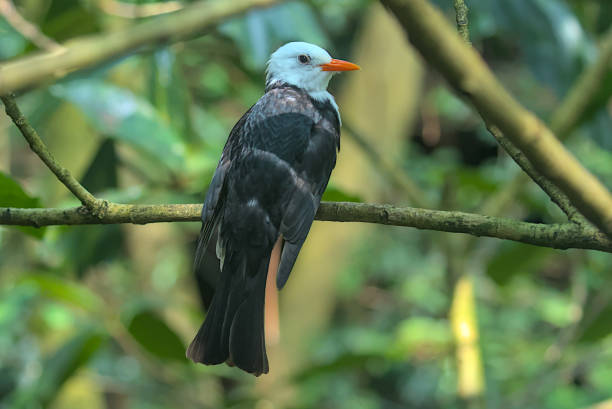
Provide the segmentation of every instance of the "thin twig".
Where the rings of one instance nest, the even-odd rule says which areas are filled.
[[[67,169],[61,166],[48,149],[35,130],[27,121],[21,112],[15,101],[14,96],[10,95],[0,96],[0,98],[5,106],[5,110],[7,114],[13,121],[29,144],[31,148],[55,175],[81,202],[90,211],[95,215],[101,216],[109,204],[105,201],[97,199],[75,179]]]
[[[0,13],[13,28],[39,48],[52,52],[55,51],[60,51],[64,48],[54,40],[50,38],[40,31],[36,26],[25,19],[20,15],[15,6],[11,0],[0,0]]]
[[[531,164],[525,156],[501,131],[497,126],[487,123],[487,128],[497,141],[519,166],[535,183],[539,185],[542,189],[550,198],[567,216],[569,220],[577,223],[584,224],[588,223],[580,213],[570,202],[566,195],[562,192],[552,183],[538,172]],[[454,5],[456,12],[457,30],[467,45],[471,46],[468,22],[468,8],[463,0],[454,0]],[[487,211],[486,206],[491,203],[487,201],[484,206]],[[520,178],[525,180],[525,177]]]
[[[133,19],[138,18],[150,17],[177,11],[183,8],[183,5],[177,1],[171,1],[140,4],[134,4],[116,0],[98,0],[97,3],[99,8],[108,14],[120,17]]]
[[[551,182],[534,169],[530,162],[521,151],[506,138],[496,126],[487,124],[487,128],[497,141],[520,167],[550,198],[567,216],[570,221],[583,225],[589,224],[582,214],[572,205],[566,195],[562,192]]]
[[[563,140],[575,129],[585,112],[591,104],[594,96],[600,91],[601,85],[609,74],[612,58],[612,28],[607,31],[601,42],[599,56],[595,62],[582,72],[571,88],[567,95],[551,115],[550,128],[559,139]],[[500,214],[509,202],[514,199],[527,181],[525,173],[521,172],[514,177],[505,187],[496,194],[491,196],[480,209],[478,212],[495,216]],[[577,221],[579,216],[569,220]],[[556,196],[563,201],[562,196]],[[564,194],[563,197],[569,201]]]
[[[539,224],[454,211],[444,211],[376,204],[335,202],[322,202],[316,216],[317,221],[359,222],[409,227],[498,238],[558,249],[577,248],[591,249],[612,252],[612,241],[594,227],[582,227],[572,223],[558,224]],[[125,223],[142,224],[164,222],[183,222],[200,220],[201,204],[151,205],[133,205],[109,203],[107,210],[101,217],[91,215],[81,207],[65,209],[38,209],[0,208],[0,225],[18,225],[39,227],[53,225],[112,224]]]

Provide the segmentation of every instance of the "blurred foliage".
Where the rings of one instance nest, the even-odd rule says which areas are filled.
[[[271,361],[271,374],[256,380],[232,368],[193,366],[184,359],[184,349],[203,318],[190,267],[199,225],[194,223],[150,226],[90,226],[0,229],[0,408],[275,408],[342,408],[461,407],[473,404],[458,397],[454,342],[448,315],[453,289],[451,238],[461,245],[463,238],[439,233],[375,226],[356,238],[346,258],[319,261],[339,265],[329,315],[315,334],[299,334],[308,345],[303,352],[281,340],[282,358]],[[361,28],[374,4],[367,0],[293,1],[228,21],[202,37],[168,46],[148,48],[27,93],[19,99],[27,115],[61,161],[94,193],[110,200],[128,203],[181,203],[202,201],[229,130],[240,116],[263,92],[263,71],[268,54],[285,41],[302,40],[320,44],[342,58],[360,50]],[[486,387],[479,403],[493,407],[576,409],[612,398],[612,285],[610,255],[585,251],[559,251],[481,238],[477,245],[458,252],[464,271],[474,277],[479,336]],[[587,65],[596,59],[596,40],[612,24],[612,3],[608,0],[469,0],[471,40],[506,86],[524,104],[546,120]],[[448,89],[437,74],[427,72],[417,126],[405,133],[406,149],[386,153],[401,160],[399,166],[440,206],[472,211],[505,188],[518,170],[498,149],[475,113]],[[0,132],[0,206],[29,207],[75,205],[74,200],[35,158],[5,116],[1,116]],[[16,1],[21,13],[58,42],[138,23],[105,13],[97,1]],[[606,82],[567,145],[587,167],[612,188],[612,119],[610,110],[612,83]],[[537,222],[562,222],[562,215],[538,188],[529,185],[501,212],[506,216]],[[0,59],[9,59],[35,51],[35,47],[0,17]],[[364,201],[361,193],[346,188],[333,176],[325,200]],[[454,22],[452,0],[434,0]],[[392,192],[379,201],[405,202],[401,192]],[[315,312],[309,303],[301,306],[304,316],[287,318],[298,321]],[[333,93],[342,93],[342,80],[332,81]],[[378,84],[359,83],[373,94]],[[308,275],[309,265],[294,273]],[[354,168],[366,165],[355,158]]]

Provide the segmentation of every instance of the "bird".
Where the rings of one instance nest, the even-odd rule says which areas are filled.
[[[205,319],[185,354],[192,362],[210,365],[226,363],[256,376],[269,372],[264,330],[264,309],[267,274],[276,274],[276,287],[280,291],[287,281],[311,226],[335,164],[340,147],[341,118],[335,99],[326,89],[330,80],[337,72],[359,70],[359,65],[346,61],[332,58],[328,52],[319,46],[304,42],[290,42],[277,49],[268,59],[264,95],[242,116],[231,130],[206,194],[201,215],[202,225],[197,244],[194,262],[196,275],[204,270],[203,277],[218,277],[207,284],[207,288],[214,288],[203,301],[207,310]],[[280,259],[270,262],[273,249],[280,252]]]

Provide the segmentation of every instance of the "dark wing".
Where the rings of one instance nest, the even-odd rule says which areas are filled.
[[[317,124],[313,124],[308,128],[302,128],[301,132],[308,132],[308,142],[299,160],[294,165],[294,182],[295,188],[292,194],[285,204],[280,228],[280,232],[284,239],[284,244],[276,280],[277,288],[281,289],[285,284],[288,278],[310,229],[323,194],[336,161],[337,136]]]
[[[230,133],[219,162],[207,191],[201,215],[202,225],[198,240],[194,262],[194,270],[206,309],[210,303],[216,282],[220,272],[219,263],[215,254],[216,240],[210,239],[217,236],[212,234],[217,228],[220,214],[224,204],[225,196],[225,179],[232,162],[230,152],[233,146],[239,143],[239,136],[243,129],[249,110],[243,116],[236,124]]]

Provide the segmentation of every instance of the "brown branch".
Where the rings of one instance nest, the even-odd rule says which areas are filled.
[[[562,192],[551,182],[540,174],[531,164],[522,152],[507,138],[504,135],[499,128],[486,122],[487,128],[497,141],[526,174],[521,174],[521,180],[526,179],[526,175],[534,181],[567,216],[569,220],[581,224],[589,223],[586,220],[570,202],[566,195]],[[469,35],[468,16],[468,8],[463,0],[454,0],[454,5],[456,12],[457,30],[466,44],[472,46]],[[485,204],[483,213],[488,215],[487,208],[492,202],[488,200]],[[506,199],[511,198],[506,195]],[[494,198],[492,203],[496,203]]]
[[[322,202],[316,216],[317,221],[358,222],[410,227],[427,230],[433,230],[482,236],[516,241],[534,245],[561,249],[574,248],[591,249],[612,252],[612,241],[593,227],[582,227],[572,223],[560,224],[538,224],[454,211],[443,211],[375,204],[332,202]],[[112,224],[124,223],[141,224],[164,222],[183,222],[200,220],[201,204],[151,205],[133,205],[109,203],[107,210],[99,217],[94,216],[82,207],[63,209],[40,209],[0,208],[0,225],[18,225],[38,227],[56,225]]]
[[[13,28],[39,48],[49,51],[60,51],[64,48],[54,40],[43,34],[36,26],[25,19],[20,15],[15,6],[11,0],[0,0],[0,13]]]
[[[567,196],[557,188],[554,184],[537,172],[523,153],[506,138],[505,138],[497,126],[487,125],[489,131],[504,149],[519,166],[550,198],[567,216],[570,221],[583,225],[589,224],[588,222],[571,203]]]
[[[29,144],[31,148],[55,175],[81,202],[86,207],[95,215],[101,215],[105,210],[108,204],[106,201],[97,199],[75,179],[67,169],[61,166],[48,149],[35,130],[27,121],[21,112],[15,101],[14,96],[10,95],[0,97],[5,106],[5,110],[7,114],[13,121]]]
[[[129,3],[119,0],[98,0],[97,3],[99,8],[108,14],[119,17],[128,18],[137,18],[150,17],[177,11],[183,8],[183,5],[177,1],[170,1],[153,3],[135,4]]]
[[[279,0],[240,0],[224,1],[218,0],[198,2],[179,11],[148,20],[128,28],[72,41],[65,44],[63,49],[59,51],[39,53],[0,65],[0,95],[25,89],[50,78],[60,78],[75,70],[86,68],[125,54],[145,45],[194,36],[228,18],[256,7],[270,6]]]
[[[612,237],[612,197],[609,191],[568,152],[549,129],[535,116],[520,105],[503,87],[496,79],[479,55],[472,48],[467,47],[448,24],[442,14],[425,0],[381,0],[394,13],[417,49],[424,55],[428,62],[435,66],[457,90],[470,100],[486,121],[495,124],[514,145],[519,148],[538,172],[551,181],[569,198],[571,202],[586,217],[608,235]]]
[[[612,52],[612,27],[603,37],[600,45],[599,56],[595,62],[582,72],[564,99],[551,115],[550,128],[559,139],[563,140],[575,129],[585,112],[591,105],[594,97],[598,95],[601,85],[611,70]],[[506,204],[515,198],[517,194],[527,181],[525,173],[518,173],[506,187],[490,197],[478,212],[491,215],[497,215],[501,213]],[[562,209],[572,221],[581,223],[585,221],[582,215],[571,216],[569,211]],[[562,201],[570,202],[565,195],[556,197]],[[523,163],[531,165],[526,159]],[[523,164],[516,162],[523,168]],[[550,197],[558,203],[557,199]]]

